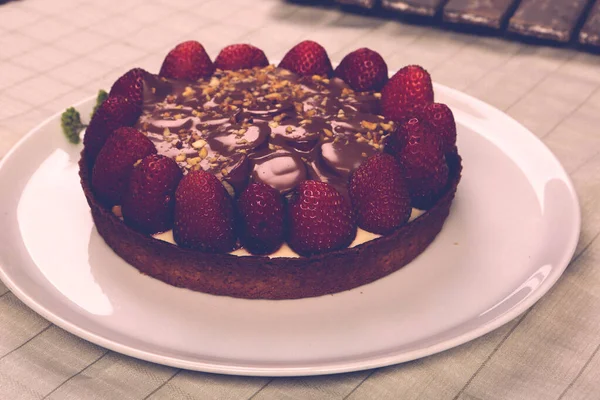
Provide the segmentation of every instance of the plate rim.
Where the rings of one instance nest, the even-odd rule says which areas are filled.
[[[347,361],[321,364],[309,367],[287,367],[283,366],[265,367],[253,367],[214,362],[192,361],[139,349],[102,336],[66,320],[60,315],[47,309],[44,305],[37,302],[21,289],[11,278],[0,263],[0,278],[11,292],[28,307],[55,325],[83,339],[110,350],[129,356],[151,362],[183,369],[229,375],[282,377],[287,376],[311,376],[344,373],[370,369],[398,364],[435,354],[469,342],[490,332],[513,320],[536,304],[558,281],[572,260],[578,243],[581,230],[581,209],[579,199],[571,178],[560,161],[541,139],[512,117],[493,106],[468,94],[438,83],[434,83],[434,88],[441,90],[453,98],[473,104],[489,113],[497,115],[519,126],[546,151],[548,156],[564,174],[564,181],[571,196],[573,216],[575,216],[573,233],[565,245],[566,251],[561,262],[557,264],[556,272],[546,280],[522,302],[510,310],[481,325],[461,334],[434,344],[410,351],[398,351],[387,354],[368,357],[352,361]],[[62,114],[61,110],[42,121],[21,138],[5,155],[0,161],[0,170],[28,139]],[[75,108],[92,100],[97,96],[92,95],[74,104]]]

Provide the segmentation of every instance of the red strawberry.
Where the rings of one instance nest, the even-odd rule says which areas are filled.
[[[122,96],[109,96],[99,107],[92,118],[84,136],[83,142],[86,156],[92,163],[104,145],[108,137],[119,127],[134,125],[141,113],[141,108],[130,100]]]
[[[225,253],[233,250],[236,244],[236,238],[234,230],[234,210],[231,198],[222,184],[215,176],[207,172],[201,170],[191,172],[182,178],[176,190],[175,195],[174,227],[173,232],[175,241],[182,247],[217,253]]]
[[[384,86],[388,79],[388,69],[386,63],[379,53],[367,48],[361,48],[350,53],[344,57],[334,72],[335,76],[339,77],[351,86],[355,91],[368,91],[372,90],[379,91]]]
[[[414,118],[405,123],[404,127],[407,134],[407,140],[405,145],[398,154],[398,158],[403,168],[413,206],[420,209],[427,209],[431,207],[447,183],[449,171],[444,155],[440,138],[432,133],[428,125]]]
[[[419,66],[410,65],[403,68],[392,77],[382,89],[381,103],[384,116],[393,120],[402,121],[411,116],[417,106],[419,105],[433,102],[434,98],[433,88],[431,78],[428,72]]]
[[[355,237],[356,231],[352,210],[348,201],[331,185],[320,181],[306,180],[296,187],[289,204],[289,221],[290,225],[288,241],[291,248],[299,254],[305,256],[336,250],[347,247]]]
[[[214,70],[214,66],[210,58],[201,44],[196,41],[187,41],[179,44],[169,52],[163,62],[159,75],[166,78],[192,81],[196,81],[203,77],[207,77],[213,74]]]
[[[130,70],[119,78],[112,86],[110,91],[109,96],[122,96],[130,100],[135,104],[141,107],[143,102],[143,80],[149,73],[143,69],[139,68],[135,68]]]
[[[397,160],[389,154],[379,153],[365,161],[351,176],[349,187],[349,193],[358,216],[358,226],[372,233],[385,234],[404,224],[409,218],[411,213],[410,198],[407,185],[403,176],[403,171]]]
[[[165,231],[172,228],[175,197],[175,190],[183,175],[181,170],[173,159],[161,155],[151,154],[142,159],[141,163],[133,169],[128,186],[122,198],[122,212],[125,222],[137,230],[145,233],[152,234]]]
[[[278,67],[289,70],[299,75],[307,76],[314,75],[331,76],[333,72],[332,65],[325,49],[320,45],[314,41],[306,40],[298,44],[288,51],[280,63]]]
[[[433,133],[442,139],[444,153],[448,153],[456,151],[456,140],[457,136],[456,125],[453,114],[449,107],[447,105],[438,103],[432,103],[427,105],[423,109],[423,118],[428,124],[430,126]]]
[[[249,185],[239,198],[237,202],[241,221],[241,230],[240,235],[242,243],[247,250],[254,254],[268,254],[273,252],[279,248],[283,242],[284,230],[284,205],[283,200],[279,192],[270,186],[263,183],[255,183]]]
[[[263,51],[256,47],[248,44],[233,44],[222,49],[215,60],[215,67],[224,70],[232,70],[249,69],[255,67],[264,67],[270,63]]]
[[[156,153],[157,151],[153,143],[141,132],[131,127],[122,127],[115,130],[113,134],[107,139],[106,143],[98,155],[92,173],[92,187],[99,198],[109,206],[121,203],[122,196],[127,186],[132,171],[136,162],[150,154]]]
[[[425,134],[431,134],[429,124],[426,123],[421,116],[422,114],[418,113],[419,117],[414,117],[397,126],[399,127],[388,136],[385,146],[385,149],[389,154],[396,155],[404,148],[411,136],[421,136]]]

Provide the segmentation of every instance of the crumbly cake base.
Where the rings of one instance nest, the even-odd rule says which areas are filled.
[[[81,183],[99,234],[116,254],[141,272],[171,285],[211,294],[250,299],[294,299],[321,296],[355,288],[382,278],[398,270],[411,261],[425,250],[441,230],[450,210],[461,174],[461,160],[459,155],[449,155],[450,177],[446,191],[433,207],[420,217],[392,233],[354,247],[314,256],[297,258],[271,258],[263,256],[237,256],[229,254],[211,254],[185,249],[138,232],[129,227],[98,201],[91,190],[90,173],[87,160],[83,154],[79,164]]]

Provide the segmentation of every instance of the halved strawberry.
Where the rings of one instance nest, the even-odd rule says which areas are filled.
[[[361,48],[346,55],[335,70],[334,74],[346,82],[356,91],[380,91],[388,80],[388,69],[386,63],[379,53],[367,48]]]
[[[237,202],[240,219],[240,238],[244,247],[250,252],[254,254],[268,254],[273,252],[281,246],[284,238],[284,216],[284,203],[282,197],[279,192],[270,186],[263,183],[254,183],[249,185],[241,195]]]
[[[130,100],[141,108],[143,101],[143,81],[145,76],[150,74],[142,68],[135,68],[130,70],[123,75],[112,85],[109,96],[122,96]]]
[[[270,63],[262,50],[254,46],[247,44],[233,44],[222,49],[215,60],[215,67],[224,70],[232,70],[249,69],[255,67],[265,67]]]
[[[168,53],[162,64],[159,75],[163,77],[167,78],[191,81],[196,81],[201,78],[211,76],[215,68],[210,58],[201,44],[196,41],[187,41],[179,44]]]
[[[419,66],[409,65],[398,71],[386,84],[382,90],[381,104],[384,116],[390,119],[401,122],[411,117],[417,107],[434,101],[434,96],[431,78],[428,72]]]
[[[367,231],[380,234],[385,234],[404,224],[409,218],[411,213],[410,196],[402,169],[396,158],[389,154],[379,153],[368,159],[352,174],[349,185],[349,191],[352,202],[357,214],[358,226]]]
[[[299,75],[306,76],[314,75],[331,76],[333,72],[331,62],[325,49],[320,45],[314,41],[306,40],[298,44],[288,51],[280,63],[278,67],[289,70]]]
[[[92,171],[92,187],[98,198],[108,206],[112,206],[117,204],[121,204],[122,197],[127,185],[135,163],[150,154],[156,153],[157,151],[153,143],[141,132],[131,127],[122,127],[115,130],[107,140],[104,146],[98,155]]]
[[[109,137],[117,128],[125,126],[133,126],[141,113],[141,108],[128,98],[121,96],[109,96],[99,107],[92,118],[89,125],[86,130],[83,141],[85,153],[89,162],[93,162]]]
[[[162,155],[152,154],[142,159],[141,163],[133,169],[127,188],[122,198],[122,212],[125,223],[137,230],[149,234],[165,231],[172,228],[175,197],[175,191],[183,175],[181,170],[173,159]]]
[[[290,200],[288,209],[289,231],[288,243],[292,249],[301,255],[305,256],[327,252],[347,247],[355,237],[356,228],[351,207],[348,201],[331,185],[321,181],[307,180],[296,187]]]
[[[407,135],[406,144],[397,155],[403,169],[411,198],[411,202],[414,207],[421,209],[428,209],[434,204],[445,187],[448,180],[449,171],[442,147],[442,142],[440,138],[432,133],[428,125],[419,121],[416,117],[405,123]]]
[[[236,244],[236,238],[234,230],[234,210],[231,198],[222,184],[215,176],[207,172],[201,171],[192,171],[182,178],[175,192],[175,207],[173,232],[175,241],[179,246],[214,253],[225,253],[233,250]]]

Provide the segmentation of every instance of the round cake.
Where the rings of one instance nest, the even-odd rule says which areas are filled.
[[[213,62],[198,42],[190,41],[179,44],[166,56],[159,75],[135,68],[116,80],[107,99],[96,110],[86,131],[80,166],[81,183],[99,233],[116,254],[143,273],[175,286],[212,294],[252,299],[292,299],[319,296],[351,289],[382,278],[404,266],[424,251],[439,233],[449,213],[461,174],[461,160],[456,147],[456,127],[449,107],[434,102],[430,75],[420,66],[409,65],[388,79],[387,66],[378,53],[364,48],[348,54],[334,71],[324,48],[307,40],[291,49],[278,66],[270,65],[262,50],[248,44],[227,46]]]

